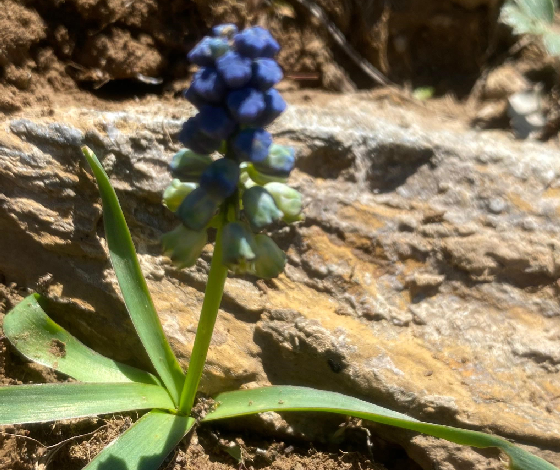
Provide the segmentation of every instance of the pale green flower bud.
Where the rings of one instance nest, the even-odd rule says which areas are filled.
[[[245,214],[252,228],[257,230],[261,229],[275,221],[280,220],[284,214],[278,209],[272,196],[267,191],[267,190],[259,186],[254,186],[243,193],[242,201]]]
[[[239,166],[240,170],[240,177],[239,181],[242,186],[246,189],[248,189],[257,185],[250,177],[247,171],[248,163],[249,162],[241,162]]]
[[[277,144],[272,144],[269,148],[268,156],[262,161],[254,162],[254,168],[260,173],[268,176],[283,177],[287,178],[293,169],[295,164],[295,153],[294,148]]]
[[[187,227],[195,231],[199,231],[205,228],[211,221],[218,209],[218,203],[207,192],[204,188],[198,187],[187,196],[182,201],[175,213],[183,223]]]
[[[173,177],[185,181],[197,181],[206,168],[213,162],[212,158],[208,155],[198,154],[189,149],[182,149],[174,155],[170,164],[169,167]]]
[[[251,179],[255,182],[260,185],[264,185],[271,182],[277,182],[284,183],[288,181],[288,176],[277,176],[265,174],[256,169],[253,164],[248,164],[246,169],[247,173]]]
[[[254,268],[254,261],[256,257],[254,245],[254,236],[247,225],[241,222],[231,222],[226,224],[223,230],[222,261],[224,265],[238,273],[253,272]]]
[[[197,187],[197,183],[184,183],[177,179],[173,179],[171,183],[165,190],[163,194],[163,203],[167,208],[173,212],[177,210],[184,198],[189,194]]]
[[[188,229],[181,224],[175,229],[163,235],[161,239],[164,254],[170,257],[174,265],[180,268],[189,267],[195,264],[207,242],[207,231],[203,230],[198,232]]]
[[[286,257],[284,253],[271,238],[263,234],[257,234],[254,238],[254,242],[256,255],[256,259],[254,265],[254,274],[260,278],[269,279],[279,276],[285,268]]]
[[[294,222],[295,221],[302,220],[301,210],[302,212],[302,196],[298,191],[282,183],[274,182],[264,184],[264,187],[270,194],[273,198],[277,206],[284,214],[283,220],[288,223]]]

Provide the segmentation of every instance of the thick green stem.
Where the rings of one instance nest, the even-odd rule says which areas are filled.
[[[181,394],[179,406],[179,413],[188,414],[193,406],[206,358],[223,293],[224,287],[228,272],[227,267],[222,264],[222,240],[223,222],[218,228],[214,251],[212,259],[203,303],[190,362]]]

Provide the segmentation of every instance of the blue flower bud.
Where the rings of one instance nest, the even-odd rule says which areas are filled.
[[[200,154],[209,154],[219,149],[222,142],[219,140],[214,139],[204,134],[201,130],[198,121],[198,115],[188,119],[183,125],[178,137],[179,141],[194,152]]]
[[[282,70],[275,60],[267,58],[261,58],[253,61],[252,66],[252,73],[251,86],[263,91],[266,91],[282,80],[283,76]]]
[[[252,74],[252,63],[249,58],[241,56],[237,52],[231,51],[219,58],[216,62],[216,67],[224,81],[229,88],[239,88],[244,86],[251,80]]]
[[[202,173],[212,162],[212,158],[208,155],[196,153],[189,149],[182,149],[174,155],[169,165],[170,172],[174,178],[178,178],[182,181],[198,181]]]
[[[267,30],[259,26],[255,26],[244,30],[234,36],[234,44],[238,52],[245,56],[253,59],[263,57],[273,58],[279,51],[280,47],[276,41]]]
[[[225,24],[217,25],[212,28],[212,32],[214,36],[220,36],[228,38],[232,38],[234,35],[238,33],[238,29],[236,25],[231,23],[227,23]]]
[[[179,268],[190,267],[195,264],[207,242],[207,230],[196,231],[190,230],[181,225],[175,229],[163,235],[161,239],[163,247],[163,253],[171,258],[172,262]]]
[[[216,202],[221,203],[226,198],[230,196],[235,190],[239,181],[240,173],[239,164],[232,160],[223,158],[213,162],[201,175],[200,183],[200,187],[204,189],[210,197],[212,197]]]
[[[239,222],[230,222],[224,226],[222,237],[222,263],[229,268],[238,273],[249,272],[253,272],[253,261],[256,256],[254,250],[254,236],[246,224]]]
[[[200,97],[192,86],[183,91],[183,97],[196,107],[198,109],[199,109],[207,102],[201,97]]]
[[[236,125],[224,108],[208,104],[201,107],[200,112],[197,117],[200,130],[205,134],[213,139],[222,140],[228,139],[233,132],[235,131]]]
[[[194,75],[191,86],[198,96],[207,101],[215,103],[222,101],[225,96],[226,91],[226,87],[224,82],[217,71],[214,67],[205,67],[198,70]]]
[[[254,129],[251,128],[240,131],[234,138],[232,144],[233,152],[239,162],[247,161],[254,162],[258,162],[262,161],[267,157],[269,148],[272,143],[272,136],[266,131],[260,128]]]
[[[258,125],[262,127],[266,126],[272,123],[286,108],[286,104],[280,93],[276,89],[272,88],[267,91],[264,96],[265,104],[265,110],[262,114],[258,120]]]
[[[196,183],[190,182],[185,183],[180,181],[179,179],[173,179],[171,183],[165,190],[163,194],[163,203],[167,208],[173,212],[175,212],[178,208],[186,196],[192,192],[198,186]]]
[[[231,114],[238,123],[246,125],[252,125],[257,122],[265,110],[266,106],[265,99],[263,93],[253,88],[248,87],[232,91],[227,95],[227,104]]]
[[[218,203],[208,193],[204,188],[198,187],[185,197],[178,208],[175,213],[186,227],[195,231],[201,231],[206,227],[213,217],[218,208]]]
[[[266,159],[261,162],[254,163],[254,168],[261,173],[267,175],[287,178],[294,167],[295,163],[295,153],[293,148],[277,144],[272,144],[267,155]]]
[[[277,206],[284,214],[283,220],[288,223],[300,220],[302,220],[301,212],[302,208],[302,196],[298,191],[282,183],[276,182],[272,182],[264,185],[264,187],[270,194],[273,198]]]
[[[217,37],[212,37],[206,36],[188,53],[187,58],[193,63],[199,66],[212,66],[217,58],[229,51],[230,47],[228,42],[225,38]]]
[[[253,187],[245,191],[242,198],[243,206],[245,214],[252,228],[256,230],[259,230],[275,221],[279,220],[283,217],[283,213],[277,207],[273,198],[265,189],[260,186],[253,186]]]
[[[260,278],[269,279],[279,276],[284,269],[286,261],[286,257],[284,253],[271,238],[264,234],[257,234],[254,238],[254,248],[256,256],[254,263],[254,274]]]

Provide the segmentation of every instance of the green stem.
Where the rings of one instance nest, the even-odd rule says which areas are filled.
[[[228,272],[227,267],[222,264],[222,234],[224,223],[221,223],[218,228],[213,256],[212,259],[203,303],[190,362],[181,394],[179,406],[179,413],[188,414],[193,406],[206,358],[223,293],[224,287]]]

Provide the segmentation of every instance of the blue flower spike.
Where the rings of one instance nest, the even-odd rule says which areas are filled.
[[[236,128],[236,124],[223,107],[208,104],[201,107],[198,116],[198,122],[201,132],[210,137],[219,141],[224,140],[229,138]]]
[[[210,197],[221,204],[227,197],[231,196],[237,187],[239,181],[240,173],[239,165],[233,160],[223,158],[213,162],[202,174],[200,180],[200,187],[204,189]]]
[[[175,213],[181,221],[185,227],[195,231],[200,231],[206,228],[218,209],[219,203],[212,197],[208,193],[204,188],[198,187],[186,196],[181,203]]]
[[[185,145],[189,149],[198,154],[209,154],[217,150],[221,147],[222,142],[206,135],[201,130],[198,119],[199,114],[190,118],[183,124],[183,126],[178,137],[179,141]]]
[[[235,47],[240,54],[253,59],[264,57],[268,58],[272,58],[279,52],[280,47],[276,40],[272,36],[268,30],[258,26],[248,28],[234,36],[234,43]]]
[[[219,37],[224,37],[229,39],[233,38],[234,35],[238,33],[238,29],[236,25],[231,23],[227,23],[225,24],[217,25],[212,28],[212,35]]]
[[[229,51],[218,59],[216,62],[216,67],[226,85],[230,88],[239,88],[248,84],[252,77],[252,73],[253,67],[251,59],[244,57],[233,51]]]
[[[256,230],[260,230],[274,222],[281,220],[284,214],[277,206],[273,198],[266,189],[260,186],[254,186],[243,193],[242,199],[244,211],[247,218],[252,229]]]
[[[187,195],[191,193],[198,185],[197,183],[187,182],[182,182],[178,179],[173,179],[171,183],[165,190],[163,194],[163,203],[167,208],[173,212],[175,212],[178,208]]]
[[[302,200],[301,194],[296,190],[282,183],[276,182],[272,182],[264,185],[264,187],[273,198],[277,206],[284,214],[283,220],[288,223],[301,220]]]
[[[251,85],[262,91],[268,90],[282,80],[283,76],[282,70],[275,60],[267,58],[261,58],[253,61],[252,64],[252,76]]]
[[[227,266],[235,272],[243,273],[248,272],[253,272],[254,268],[254,259],[256,258],[254,236],[250,229],[245,223],[239,222],[231,222],[226,224],[223,230],[223,242],[222,261],[225,266]]]
[[[260,128],[254,129],[248,128],[250,129],[244,129],[235,136],[232,142],[232,149],[239,162],[247,161],[254,162],[260,162],[266,159],[270,147],[272,143],[272,136],[268,132]]]
[[[188,87],[183,93],[183,97],[192,104],[198,109],[200,109],[206,102],[203,98],[198,95],[198,94],[192,86]]]
[[[254,248],[256,256],[254,264],[254,274],[259,277],[265,279],[270,279],[278,276],[283,272],[286,261],[286,257],[284,253],[269,236],[262,234],[257,234],[254,238]]]
[[[295,164],[295,153],[293,148],[273,143],[270,147],[267,157],[263,161],[254,164],[255,169],[261,173],[274,177],[287,178],[293,169]]]
[[[189,61],[199,66],[212,66],[217,58],[229,51],[230,47],[229,43],[226,38],[218,37],[212,37],[206,36],[187,54]]]
[[[261,115],[258,124],[262,127],[269,125],[285,111],[287,105],[281,95],[276,89],[272,88],[264,94],[265,106],[265,110]]]
[[[206,154],[199,154],[189,149],[182,149],[174,155],[170,164],[169,165],[169,169],[173,177],[185,182],[197,182],[205,169],[212,163],[212,158]]]
[[[176,264],[187,267],[193,265],[207,240],[207,229],[221,229],[222,256],[221,263],[236,274],[249,274],[268,279],[278,276],[284,268],[287,257],[271,238],[258,232],[279,221],[290,223],[301,219],[301,194],[285,184],[295,165],[295,154],[292,148],[273,143],[272,135],[265,129],[286,109],[286,103],[274,86],[283,79],[283,71],[274,58],[281,48],[267,30],[257,26],[239,32],[234,24],[221,24],[212,29],[212,37],[205,37],[189,54],[189,59],[201,67],[194,75],[190,86],[184,93],[184,97],[198,109],[198,113],[183,124],[179,139],[187,148],[179,151],[173,158],[169,168],[174,179],[164,194],[164,203],[183,222],[179,228],[163,237],[164,250]],[[209,155],[218,150],[224,158],[214,159]]]
[[[195,264],[208,240],[207,230],[197,231],[193,231],[181,225],[170,232],[163,235],[161,241],[163,248],[163,253],[171,259],[174,265],[180,268],[190,267]]]
[[[216,68],[208,66],[200,69],[195,74],[191,86],[196,94],[202,99],[214,103],[220,103],[224,98],[226,91],[226,86]]]
[[[266,108],[265,95],[257,89],[246,87],[231,92],[228,94],[227,101],[229,111],[237,122],[244,125],[256,125],[260,122],[259,119],[264,113]]]

